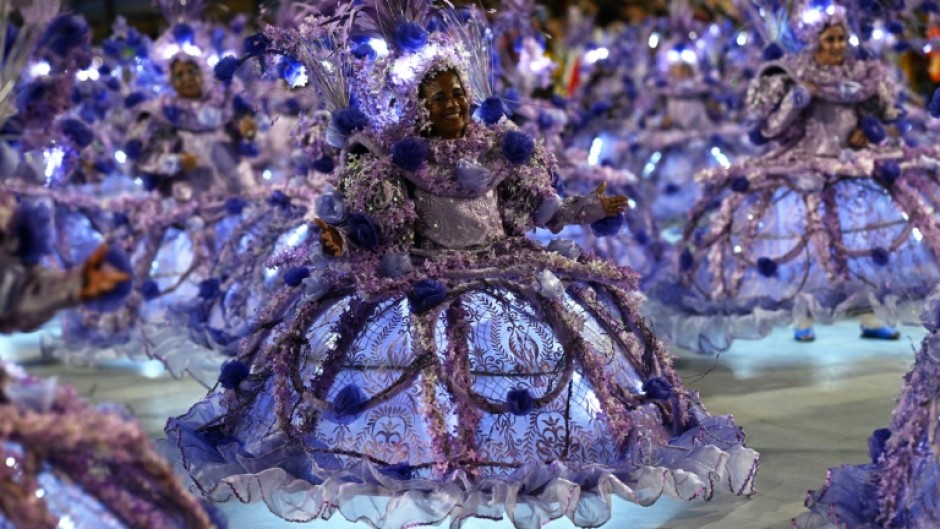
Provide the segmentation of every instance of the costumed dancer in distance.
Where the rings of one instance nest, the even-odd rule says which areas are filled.
[[[813,320],[829,321],[850,311],[862,311],[862,338],[896,339],[899,334],[893,327],[906,303],[925,298],[931,284],[940,279],[940,230],[935,215],[938,199],[935,167],[912,149],[886,134],[885,124],[899,117],[893,89],[880,62],[853,57],[848,45],[850,31],[844,8],[834,3],[797,6],[789,16],[805,48],[765,65],[749,89],[748,104],[761,118],[752,136],[776,141],[776,147],[767,154],[696,175],[707,189],[692,211],[683,236],[678,264],[681,288],[665,285],[651,295],[650,315],[660,331],[669,335],[677,345],[708,352],[727,348],[734,338],[755,338],[767,335],[774,324],[795,321],[797,341],[814,340]],[[891,269],[904,269],[904,274],[890,274]]]

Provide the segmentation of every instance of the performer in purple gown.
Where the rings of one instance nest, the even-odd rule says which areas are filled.
[[[333,103],[332,136],[345,138],[343,163],[335,172],[336,200],[316,219],[327,264],[311,270],[307,288],[285,287],[264,310],[256,331],[243,341],[238,356],[223,367],[219,385],[187,414],[168,423],[167,432],[200,489],[213,500],[265,501],[274,513],[294,522],[335,515],[388,528],[507,516],[519,527],[537,527],[565,515],[578,526],[595,527],[610,519],[609,494],[647,506],[664,493],[684,499],[709,498],[721,486],[740,494],[751,494],[758,460],[730,416],[711,416],[671,367],[671,359],[639,315],[634,272],[576,252],[563,240],[546,248],[524,237],[529,229],[592,222],[624,210],[626,198],[595,193],[558,200],[552,185],[553,156],[503,118],[481,123],[471,119],[470,108],[490,96],[485,65],[467,58],[488,59],[478,15],[465,18],[450,10],[430,12],[423,2],[377,2],[353,8],[349,18],[312,18],[296,33],[270,30],[287,53],[306,51],[305,66]],[[387,42],[389,55],[348,56],[345,29]]]
[[[767,334],[774,323],[795,321],[797,341],[812,341],[814,320],[828,321],[852,311],[861,312],[862,338],[897,339],[896,325],[902,305],[924,299],[932,284],[940,279],[940,226],[934,213],[940,204],[935,166],[885,130],[899,115],[892,87],[881,63],[854,57],[848,45],[850,29],[842,6],[813,4],[794,11],[794,24],[806,47],[802,51],[765,64],[750,88],[747,103],[762,117],[752,136],[776,142],[776,147],[766,155],[721,168],[703,171],[697,177],[707,188],[692,210],[680,247],[678,287],[663,283],[649,314],[659,329],[680,345],[709,352],[726,348],[735,337],[756,338]]]

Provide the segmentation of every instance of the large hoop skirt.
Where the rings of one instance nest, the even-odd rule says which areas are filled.
[[[589,257],[576,261],[516,238],[481,252],[413,250],[412,257],[423,264],[403,278],[357,281],[356,271],[326,272],[322,295],[310,295],[310,290],[278,296],[265,312],[271,319],[242,346],[237,362],[223,368],[222,384],[233,389],[217,389],[184,416],[170,421],[166,430],[199,488],[213,500],[265,501],[274,513],[294,522],[335,515],[385,528],[439,523],[450,515],[455,526],[470,517],[500,519],[505,513],[517,527],[537,527],[566,515],[578,526],[595,527],[610,519],[610,494],[647,506],[663,493],[684,499],[709,498],[721,486],[740,494],[752,494],[759,455],[744,445],[744,435],[730,416],[710,416],[694,394],[684,390],[665,350],[638,315],[634,273]]]

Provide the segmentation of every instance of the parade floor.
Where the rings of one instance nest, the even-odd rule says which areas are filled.
[[[913,362],[914,350],[926,332],[918,327],[904,327],[900,342],[859,341],[857,322],[845,321],[832,326],[817,327],[817,342],[803,345],[792,341],[790,329],[780,329],[767,339],[755,342],[738,342],[733,349],[715,358],[677,351],[676,366],[689,389],[699,391],[712,414],[733,414],[748,434],[748,444],[762,454],[756,495],[750,498],[722,496],[710,502],[681,502],[665,498],[647,509],[614,498],[613,517],[606,527],[621,529],[763,529],[788,527],[790,519],[801,512],[806,490],[822,486],[828,466],[863,463],[867,460],[867,438],[874,429],[888,426],[903,376]],[[182,413],[205,393],[203,388],[192,380],[174,380],[161,373],[160,365],[115,364],[95,369],[42,364],[38,359],[38,337],[34,334],[0,339],[0,356],[24,362],[30,371],[41,376],[59,376],[94,401],[108,400],[126,403],[155,439],[160,436],[166,417]],[[223,508],[230,518],[229,529],[265,529],[304,527],[337,529],[368,526],[337,519],[301,524],[286,523],[268,513],[264,505],[225,504]],[[477,521],[463,525],[467,528],[512,527],[508,522]],[[572,527],[565,519],[547,525],[552,529]]]

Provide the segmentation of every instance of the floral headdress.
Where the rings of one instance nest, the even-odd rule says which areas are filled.
[[[452,69],[458,76],[471,102],[477,106],[479,118],[492,125],[504,116],[502,101],[493,97],[490,41],[490,35],[478,11],[450,6],[434,7],[422,0],[373,0],[360,5],[340,9],[331,16],[311,16],[296,30],[268,29],[275,46],[304,65],[322,104],[334,117],[330,130],[330,143],[338,147],[353,133],[366,128],[387,133],[392,137],[409,135],[428,126],[428,116],[420,96],[421,84],[430,74]]]
[[[828,0],[804,0],[796,3],[793,7],[791,14],[791,25],[796,36],[801,42],[811,48],[815,48],[818,44],[818,36],[828,26],[841,25],[848,31],[849,27],[846,9],[834,1]]]
[[[210,31],[206,24],[201,20],[205,4],[203,0],[157,0],[156,4],[164,15],[169,26],[167,30],[157,38],[152,48],[152,60],[167,72],[173,62],[179,60],[190,60],[197,64],[203,72],[203,78],[206,78],[211,46]]]
[[[427,110],[420,94],[423,82],[430,76],[448,70],[456,72],[471,103],[478,108],[477,117],[488,124],[496,123],[504,114],[503,102],[494,96],[490,40],[491,36],[480,12],[472,8],[455,8],[450,4],[435,9],[423,1],[405,0],[376,0],[370,8],[364,9],[357,21],[355,38],[383,39],[389,53],[375,56],[366,67],[358,70],[357,86],[362,88],[359,98],[380,129],[394,128],[404,134],[429,127]]]

